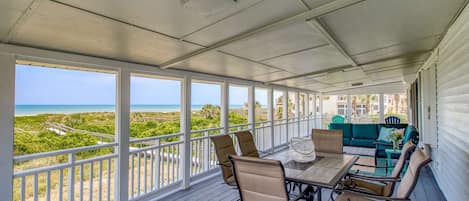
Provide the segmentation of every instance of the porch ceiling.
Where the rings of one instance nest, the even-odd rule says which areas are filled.
[[[213,0],[192,0],[185,6],[178,0],[147,0],[137,1],[115,0],[5,0],[0,2],[0,40],[5,43],[29,46],[160,66],[165,66],[178,69],[234,77],[324,92],[347,90],[351,88],[373,90],[371,89],[401,90],[405,88],[406,78],[415,73],[443,35],[465,0],[397,0],[389,1],[367,0],[300,0],[296,1],[274,0],[225,0],[226,6],[211,8]],[[289,18],[293,16],[299,17],[284,23],[272,24]],[[202,11],[192,7],[192,5],[210,8]],[[357,88],[351,85],[359,82],[364,84]],[[303,19],[297,14],[305,14]]]

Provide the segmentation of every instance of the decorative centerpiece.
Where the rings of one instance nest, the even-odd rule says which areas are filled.
[[[309,138],[291,138],[290,143],[289,156],[296,162],[302,163],[306,163],[314,161],[316,159],[316,155],[313,141]]]
[[[403,133],[401,131],[397,131],[395,130],[388,136],[388,140],[392,141],[393,143],[393,149],[398,151],[400,142],[403,138]]]

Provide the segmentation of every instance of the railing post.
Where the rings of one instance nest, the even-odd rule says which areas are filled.
[[[182,92],[181,99],[182,105],[180,130],[184,132],[183,139],[184,139],[183,144],[183,154],[182,167],[180,171],[182,171],[182,188],[187,190],[190,186],[190,176],[192,164],[191,147],[191,95],[192,81],[190,76],[185,76],[184,81],[184,86],[182,87],[181,94]]]
[[[68,164],[70,165],[68,177],[68,200],[74,200],[75,178],[75,157],[74,153],[69,153],[68,156]]]
[[[352,123],[352,102],[351,95],[347,95],[346,98],[347,96],[346,100],[347,98],[346,115],[347,123]]]
[[[385,116],[384,111],[384,94],[382,93],[380,93],[379,96],[379,123],[384,123],[385,121],[384,114]]]
[[[324,119],[323,112],[323,96],[321,92],[319,95],[319,114],[320,116],[318,124],[319,122],[319,128],[323,128],[323,117]]]
[[[310,132],[310,121],[311,117],[310,110],[310,94],[308,93],[306,93],[304,98],[305,106],[306,128],[306,132],[305,136],[308,136]]]
[[[255,128],[256,130],[255,119],[255,106],[256,108],[255,99],[255,87],[253,86],[249,86],[248,89],[248,128],[251,129],[252,133],[255,137],[255,139],[258,139],[256,133]],[[258,141],[257,143],[258,147],[260,143]],[[259,147],[258,148],[259,150]]]
[[[154,163],[155,172],[154,176],[155,186],[158,188],[156,189],[160,189],[161,185],[160,184],[160,165],[161,153],[160,151],[161,147],[161,143],[160,139],[156,139],[158,140],[155,140],[155,143],[158,147],[155,154],[156,160],[154,160],[155,165]],[[178,155],[178,160],[182,159],[180,157],[179,158],[180,154],[179,152]]]
[[[209,170],[209,166],[210,160],[209,155],[210,157],[210,144],[209,133],[210,132],[206,131],[204,133],[204,139],[203,137],[204,143],[204,147],[203,152],[204,150],[203,157],[204,161],[203,162],[203,170],[205,171]]]
[[[129,182],[129,154],[130,112],[130,72],[125,69],[121,69],[118,75],[117,83],[116,118],[116,140],[118,144],[116,149],[118,154],[116,162],[115,182],[114,199],[117,201],[123,201],[128,200],[129,196],[128,190]]]
[[[314,93],[313,96],[313,111],[312,109],[313,115],[313,124],[312,128],[318,128],[317,125],[317,114],[316,99],[316,93]]]
[[[16,66],[15,68],[16,60],[14,55],[0,55],[0,127],[0,187],[1,200],[13,200],[13,176],[14,172],[13,167],[13,146],[15,106],[15,74]]]

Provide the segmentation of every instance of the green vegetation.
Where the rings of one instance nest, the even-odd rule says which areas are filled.
[[[92,113],[62,114],[43,114],[31,116],[19,116],[15,118],[14,154],[19,155],[29,154],[85,146],[94,145],[101,141],[107,142],[112,141],[112,138],[106,138],[93,136],[81,131],[86,131],[112,135],[115,133],[115,114],[108,112]],[[141,138],[171,134],[180,132],[180,119],[179,112],[131,112],[130,138]],[[192,120],[191,125],[192,130],[197,130],[220,127],[220,106],[206,105],[199,111],[193,111],[191,117]],[[229,125],[244,124],[248,122],[244,109],[231,109],[229,115]],[[51,124],[61,125],[72,128],[77,130],[71,132],[64,131],[61,135],[51,130]],[[165,141],[175,141],[179,138],[170,138]],[[84,157],[94,153],[93,152],[87,153],[83,153]],[[259,119],[264,119],[266,115],[260,115]],[[267,113],[263,112],[261,114]]]

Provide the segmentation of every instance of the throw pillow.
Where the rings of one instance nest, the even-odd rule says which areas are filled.
[[[382,127],[379,133],[379,135],[378,140],[381,141],[385,141],[389,142],[388,136],[392,134],[391,133],[395,130],[392,128],[390,128]]]

